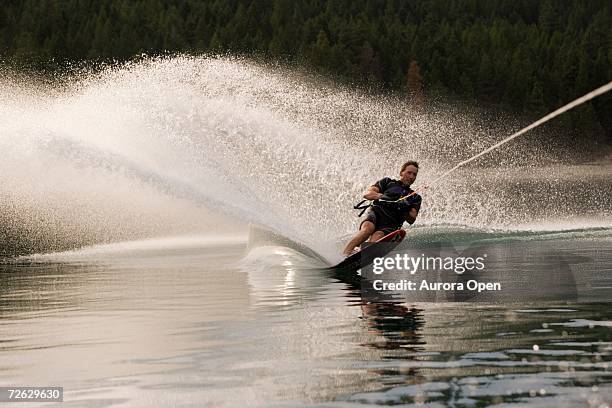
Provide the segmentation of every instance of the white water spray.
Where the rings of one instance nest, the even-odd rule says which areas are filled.
[[[399,165],[409,158],[422,162],[421,179],[440,172],[442,164],[462,153],[482,150],[490,141],[490,136],[506,129],[483,128],[477,117],[448,106],[431,112],[415,112],[399,99],[368,95],[323,83],[311,77],[235,59],[178,57],[152,60],[110,69],[96,75],[85,74],[66,89],[37,89],[22,81],[0,81],[0,148],[5,155],[0,164],[0,222],[5,246],[28,252],[147,237],[197,233],[222,234],[224,227],[210,219],[210,209],[242,225],[253,221],[321,252],[358,225],[351,207],[365,187],[383,176],[397,176]],[[608,189],[586,190],[572,209],[558,205],[559,179],[566,185],[573,181],[546,168],[534,182],[538,187],[537,207],[505,198],[506,191],[513,191],[515,179],[492,168],[478,171],[428,194],[418,224],[449,223],[478,228],[508,225],[508,208],[531,221],[586,214],[597,222],[610,214]],[[596,184],[607,178],[595,170],[580,174],[580,184],[588,177]],[[550,160],[549,149],[535,148],[532,161]]]

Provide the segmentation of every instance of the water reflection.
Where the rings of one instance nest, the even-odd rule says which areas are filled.
[[[144,406],[242,406],[247,394],[250,406],[294,405],[399,404],[423,403],[427,406],[484,406],[497,403],[552,406],[600,404],[611,398],[612,370],[612,313],[607,302],[586,304],[562,302],[539,302],[515,304],[400,302],[384,295],[373,301],[361,297],[361,281],[354,276],[318,269],[290,251],[268,251],[240,264],[245,244],[224,244],[213,247],[132,249],[0,265],[0,385],[24,384],[65,386],[67,406]]]
[[[576,295],[559,300],[562,291],[555,289],[559,283],[552,278],[550,300],[497,303],[425,303],[399,299],[396,293],[377,292],[375,296],[361,289],[371,283],[369,277],[338,271],[333,277],[347,285],[346,296],[349,306],[359,305],[362,313],[364,337],[371,336],[360,346],[381,351],[378,356],[372,354],[358,366],[374,375],[370,384],[377,384],[374,390],[346,394],[341,400],[353,403],[378,405],[421,404],[428,406],[486,406],[490,405],[561,406],[604,406],[612,397],[612,342],[612,313],[607,302],[595,303],[601,296],[590,297],[591,304],[576,303]],[[579,288],[583,297],[594,291],[584,283],[597,283],[611,279],[604,268],[592,268],[587,272],[599,272],[599,280],[578,276],[582,284]],[[599,248],[596,242],[584,242],[573,249],[601,261],[604,247]],[[515,269],[522,276],[543,262],[553,262],[553,259],[523,259],[519,260],[528,267]],[[568,274],[568,270],[561,268],[553,276]],[[509,245],[504,251],[514,250]],[[560,241],[557,246],[567,245]]]

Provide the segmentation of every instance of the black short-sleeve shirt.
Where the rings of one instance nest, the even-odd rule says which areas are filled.
[[[385,177],[374,184],[380,191],[383,195],[384,200],[394,201],[415,191],[408,186],[404,185],[401,181]],[[392,219],[401,225],[404,221],[406,214],[413,208],[419,210],[421,205],[422,199],[420,195],[416,194],[407,198],[403,206],[397,206],[381,205],[381,208],[385,210],[384,212],[386,216]]]

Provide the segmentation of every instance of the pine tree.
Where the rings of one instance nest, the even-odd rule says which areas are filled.
[[[416,60],[412,60],[409,65],[409,68],[406,75],[406,84],[407,90],[409,97],[413,103],[417,106],[422,106],[424,100],[422,78],[419,66]]]

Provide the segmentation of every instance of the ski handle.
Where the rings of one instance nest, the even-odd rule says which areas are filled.
[[[429,185],[421,185],[415,190],[411,193],[401,197],[396,200],[383,200],[385,199],[371,200],[365,199],[353,206],[354,209],[361,210],[357,217],[361,217],[366,210],[375,202],[392,203],[396,203],[427,189]]]

